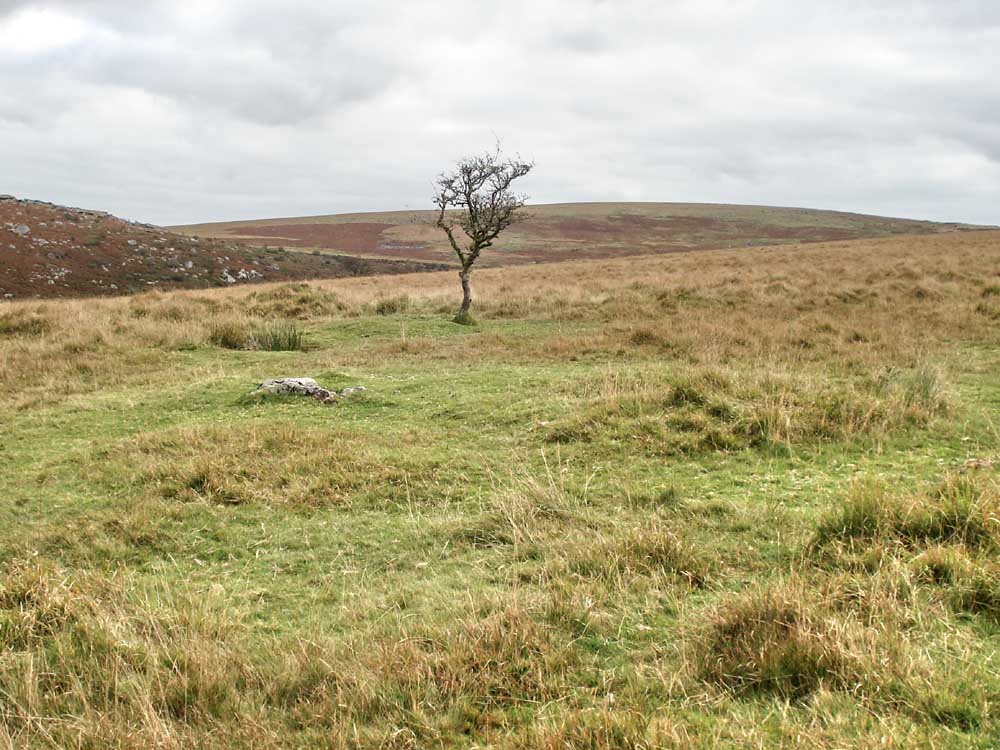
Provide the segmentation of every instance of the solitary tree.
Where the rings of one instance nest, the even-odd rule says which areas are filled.
[[[460,160],[452,173],[440,175],[436,182],[438,190],[433,202],[439,209],[435,224],[445,232],[460,262],[460,277],[464,296],[455,322],[468,322],[471,303],[470,271],[482,251],[490,246],[503,230],[523,217],[521,210],[525,203],[526,198],[513,192],[511,187],[514,180],[526,175],[534,166],[516,159],[503,159],[499,143],[495,151]],[[458,238],[456,229],[460,229],[466,238]]]

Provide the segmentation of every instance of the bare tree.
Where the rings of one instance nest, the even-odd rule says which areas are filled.
[[[513,181],[527,174],[533,168],[533,164],[502,157],[499,143],[494,151],[460,160],[452,173],[440,175],[436,182],[438,191],[433,200],[439,211],[435,224],[444,231],[461,264],[460,276],[463,292],[463,300],[456,321],[467,321],[471,302],[470,271],[482,251],[490,246],[503,230],[523,217],[522,211],[526,198],[513,192],[511,188]],[[464,233],[465,238],[456,237],[458,228]]]

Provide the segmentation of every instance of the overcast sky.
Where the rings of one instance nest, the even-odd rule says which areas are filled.
[[[522,182],[533,203],[618,200],[749,203],[828,208],[919,218],[1000,224],[1000,3],[993,0],[727,0],[512,0],[501,2],[434,0],[282,0],[0,0],[0,192],[111,211],[128,218],[163,223],[429,207],[433,177],[462,155],[486,149],[498,135],[507,149],[536,160],[536,170]]]

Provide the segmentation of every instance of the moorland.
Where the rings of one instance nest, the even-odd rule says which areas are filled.
[[[1000,233],[973,230],[647,255],[477,270],[474,280],[476,326],[450,323],[460,290],[454,271],[0,304],[0,747],[232,748],[325,747],[380,748],[993,748],[1000,739],[1000,454]],[[253,393],[266,377],[313,376],[329,389],[363,384],[367,390],[333,404]]]

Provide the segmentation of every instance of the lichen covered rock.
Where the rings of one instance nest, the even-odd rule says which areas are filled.
[[[299,395],[313,398],[324,404],[332,404],[341,398],[366,390],[364,386],[348,387],[339,392],[323,388],[315,379],[306,377],[298,377],[296,378],[284,378],[268,380],[262,383],[257,387],[257,391],[281,395]]]

